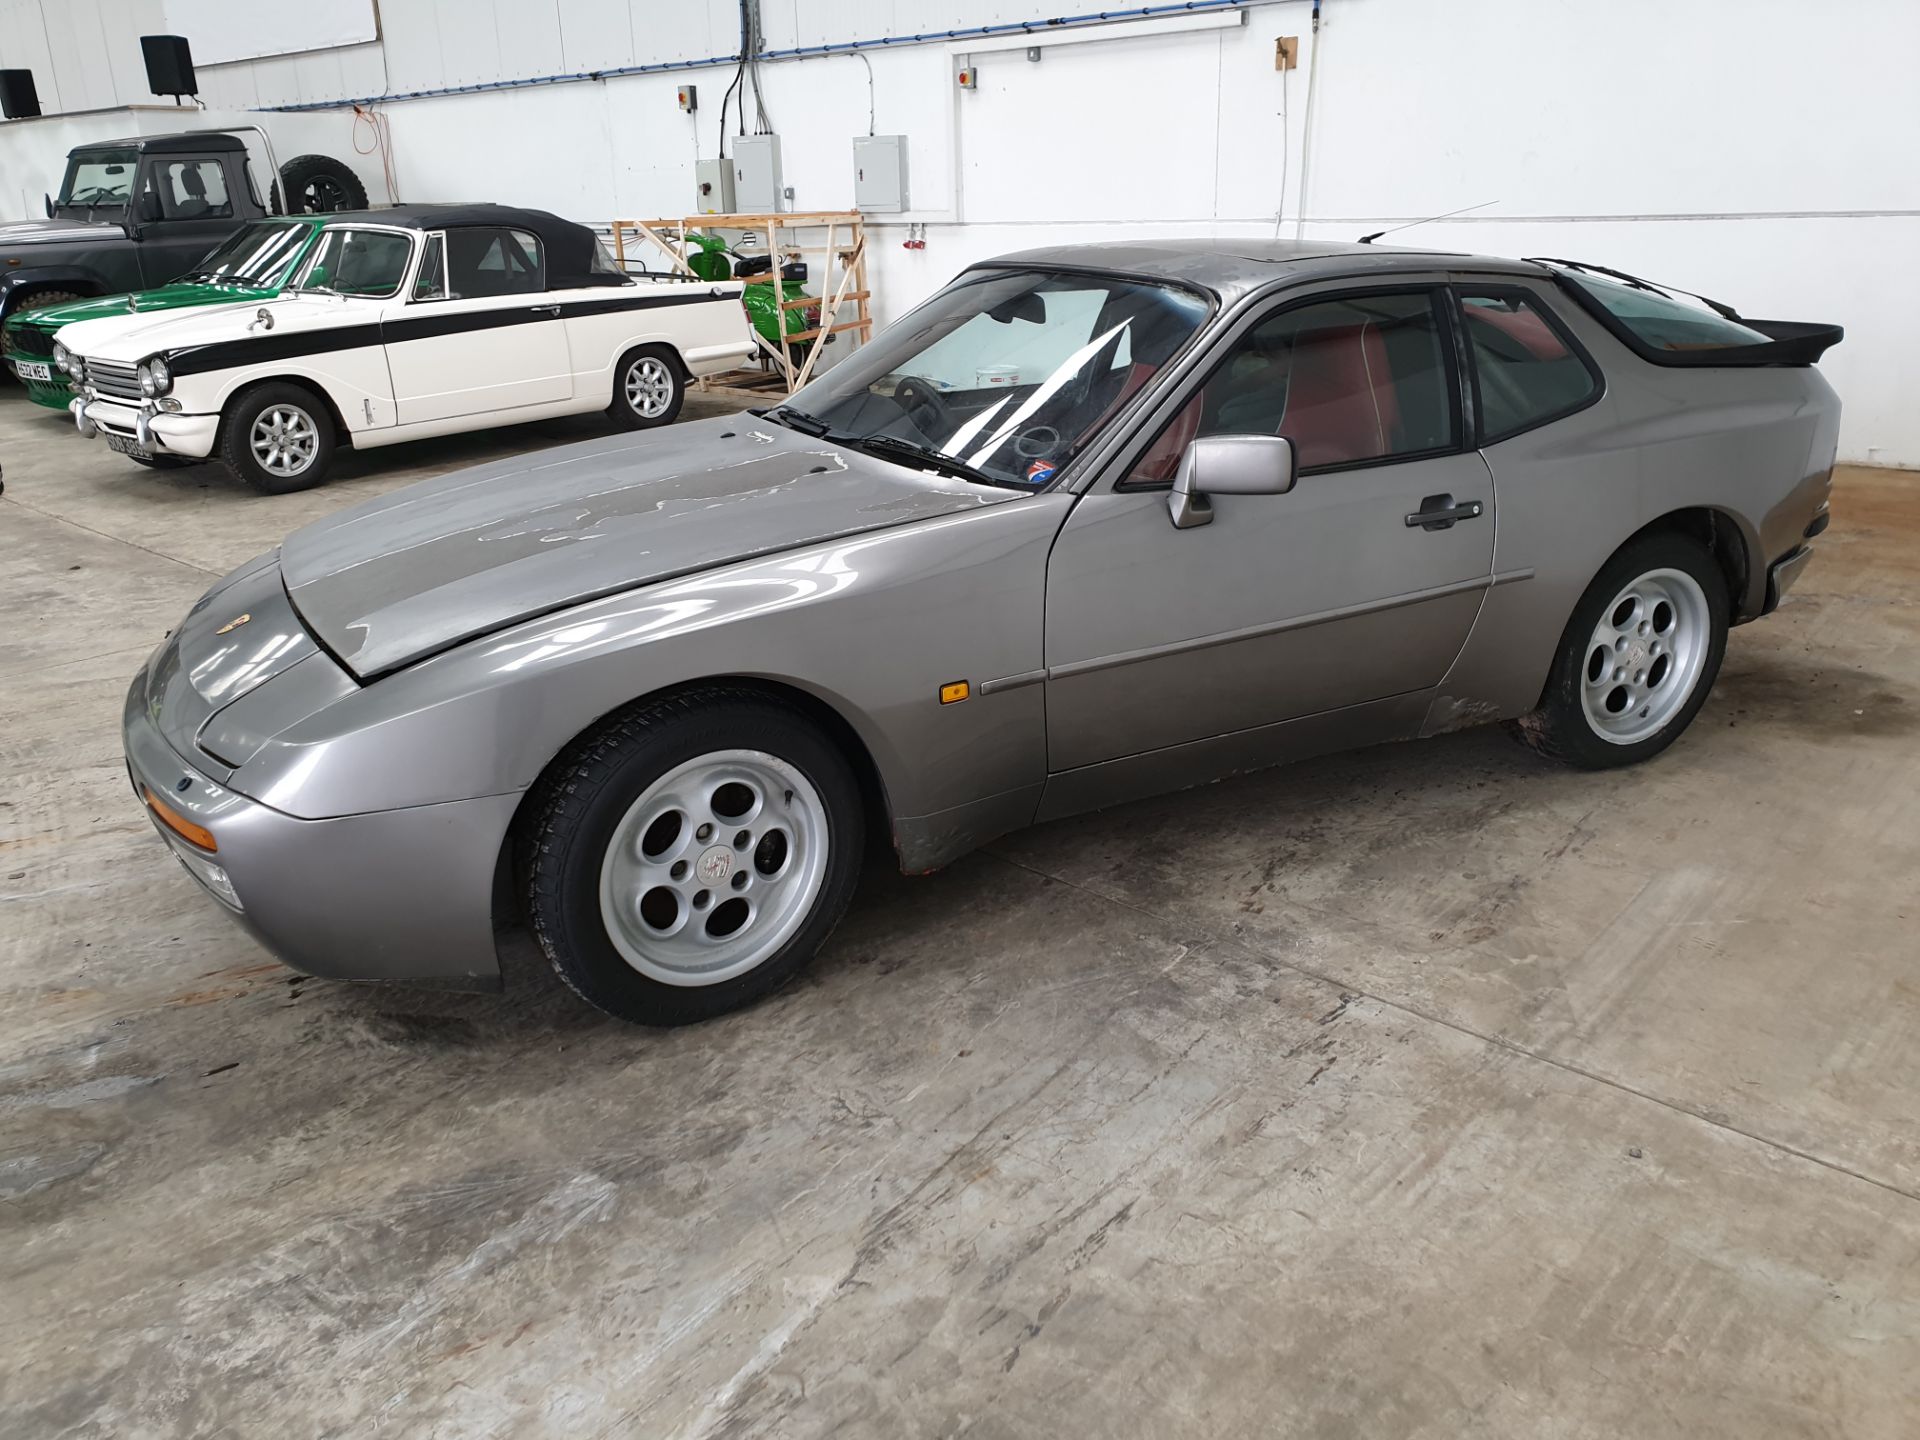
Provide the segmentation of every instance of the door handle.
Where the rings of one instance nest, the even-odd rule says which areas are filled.
[[[558,304],[542,305],[530,307],[531,313],[543,313],[556,316],[560,314],[562,307]]]
[[[1424,497],[1419,510],[1404,517],[1404,524],[1410,528],[1416,527],[1431,531],[1451,528],[1456,522],[1478,518],[1483,512],[1483,504],[1475,500],[1456,504],[1451,493]]]

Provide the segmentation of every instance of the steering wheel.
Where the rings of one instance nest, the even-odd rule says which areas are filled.
[[[929,437],[943,436],[951,430],[951,409],[944,395],[926,378],[906,375],[896,383],[893,397],[913,424]]]

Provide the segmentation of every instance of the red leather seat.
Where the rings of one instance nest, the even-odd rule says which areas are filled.
[[[1541,317],[1530,310],[1504,310],[1486,306],[1468,304],[1461,311],[1470,321],[1500,331],[1534,359],[1548,361],[1566,358],[1570,352]]]
[[[1378,327],[1372,321],[1302,332],[1293,344],[1286,411],[1279,432],[1292,440],[1300,467],[1330,465],[1381,457],[1390,453],[1400,418],[1396,394]]]

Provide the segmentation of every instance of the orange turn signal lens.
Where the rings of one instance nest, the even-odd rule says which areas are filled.
[[[142,785],[142,796],[160,822],[168,829],[198,848],[210,852],[217,853],[218,847],[214,836],[210,831],[189,821],[166,805],[147,787]]]
[[[939,699],[941,704],[951,704],[968,699],[970,692],[969,684],[966,680],[943,684],[939,689]]]

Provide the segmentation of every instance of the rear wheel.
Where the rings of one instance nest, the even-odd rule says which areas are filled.
[[[800,711],[772,697],[714,688],[638,706],[583,738],[550,771],[535,802],[524,855],[525,891],[533,932],[556,972],[582,997],[612,1015],[641,1024],[671,1026],[712,1018],[776,990],[807,964],[845,911],[856,882],[864,831],[858,784],[844,756]]]
[[[319,485],[327,476],[335,446],[334,424],[327,409],[313,393],[297,385],[271,381],[248,389],[229,403],[221,430],[220,455],[231,471],[255,489],[266,494],[285,494]]]
[[[625,428],[650,428],[669,424],[677,417],[685,398],[684,372],[677,355],[666,345],[640,346],[624,355],[616,368],[614,393],[608,414],[615,423]]]
[[[1585,769],[1609,768],[1649,758],[1670,745],[1690,724],[1710,693],[1724,654],[1730,610],[1726,579],[1711,555],[1696,542],[1677,534],[1655,534],[1628,545],[1603,567],[1569,620],[1541,708],[1515,723],[1518,737],[1541,753]]]

